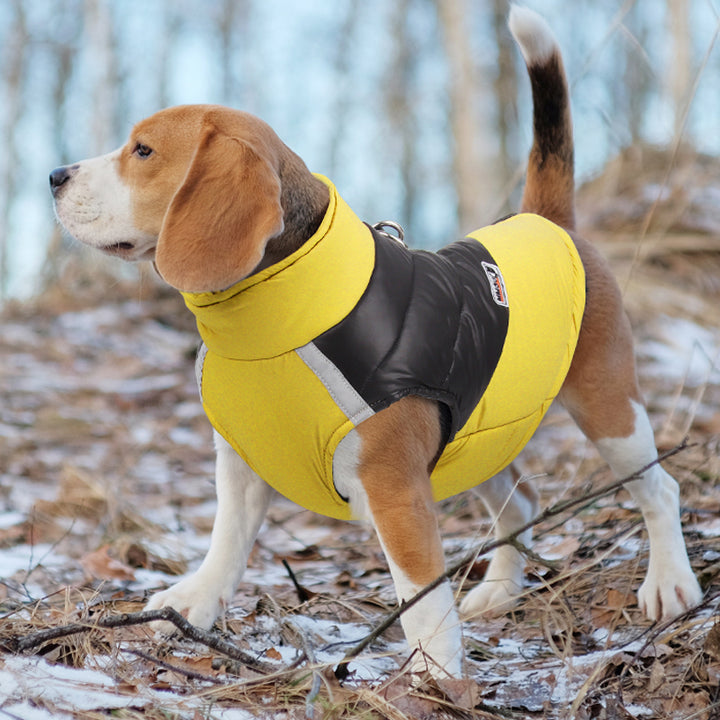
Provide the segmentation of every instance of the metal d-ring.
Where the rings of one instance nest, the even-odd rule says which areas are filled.
[[[402,227],[399,223],[392,221],[382,221],[373,225],[374,229],[399,243],[405,247],[408,247],[404,241],[404,231]],[[388,229],[393,230],[394,233],[388,231]]]

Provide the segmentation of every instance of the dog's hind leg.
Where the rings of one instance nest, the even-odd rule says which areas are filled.
[[[630,476],[658,459],[652,428],[637,385],[630,324],[622,308],[620,292],[605,263],[588,243],[575,239],[587,271],[587,304],[578,343],[571,367],[559,397],[588,438],[593,442],[618,479]],[[642,512],[647,527],[650,548],[647,574],[637,596],[643,613],[653,620],[674,617],[701,601],[702,593],[688,561],[680,520],[678,483],[659,464],[655,464],[626,486]]]
[[[646,577],[638,592],[638,601],[643,612],[652,620],[672,618],[699,603],[703,595],[689,563],[681,527],[679,505],[679,487],[674,478],[659,465],[655,464],[637,479],[625,485],[642,512],[647,528],[650,546],[648,568]],[[633,419],[633,431],[627,436],[597,438],[595,445],[618,479],[628,476],[658,459],[653,433],[645,408],[641,403],[628,399],[624,412]]]
[[[503,545],[494,552],[483,581],[466,595],[460,606],[461,614],[468,619],[481,614],[490,616],[501,615],[516,607],[523,584],[525,559],[513,545]],[[528,481],[518,483],[518,476],[511,468],[507,468],[499,474],[476,487],[474,491],[479,495],[493,519],[494,533],[496,539],[502,538],[528,523],[536,516],[539,509],[539,498],[534,486]],[[532,530],[528,529],[519,536],[518,541],[529,547],[532,537]]]

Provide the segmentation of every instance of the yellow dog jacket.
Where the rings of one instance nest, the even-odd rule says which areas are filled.
[[[531,437],[560,388],[570,366],[584,312],[585,276],[576,248],[565,231],[539,216],[523,214],[477,231],[436,253],[409,250],[361,222],[326,179],[330,192],[329,210],[317,231],[295,254],[219,293],[182,294],[197,323],[204,345],[198,357],[198,375],[204,408],[213,426],[260,476],[282,494],[306,508],[335,518],[352,519],[350,506],[333,485],[333,456],[340,441],[360,422],[407,394],[435,398],[442,409],[446,444],[432,475],[434,497],[440,500],[481,483],[509,464]]]

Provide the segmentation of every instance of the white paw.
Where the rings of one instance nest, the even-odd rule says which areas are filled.
[[[452,677],[461,677],[464,654],[461,623],[459,619],[452,590],[448,581],[431,591],[431,592],[401,615],[401,622],[412,653],[410,668],[412,672],[421,674],[428,672],[435,678]],[[401,589],[400,597],[412,596],[411,590],[404,594]]]
[[[487,617],[496,617],[501,616],[515,608],[518,604],[518,597],[521,591],[519,584],[512,580],[485,580],[467,594],[460,605],[460,611],[463,618],[470,619],[483,615]]]
[[[461,604],[460,611],[464,618],[468,619],[482,615],[489,617],[497,617],[503,615],[512,610],[517,606],[523,587],[525,561],[523,557],[514,547],[506,545],[497,549],[490,562],[484,580],[467,594]]]
[[[184,579],[166,590],[154,594],[146,605],[145,610],[161,609],[168,606],[174,608],[192,624],[203,629],[208,629],[212,626],[220,611],[221,605],[221,595],[195,574]],[[152,628],[157,632],[170,635],[177,630],[171,622],[159,621],[151,624]]]
[[[427,674],[436,679],[461,678],[463,674],[462,661],[462,649],[452,648],[452,656],[441,665],[435,658],[417,647],[410,659],[410,671],[413,675],[412,683],[415,685],[421,684],[423,677]]]
[[[685,567],[677,567],[670,563],[659,570],[651,565],[646,578],[638,592],[638,601],[641,611],[651,620],[666,620],[674,618],[699,604],[702,600],[703,594],[698,582],[689,565]]]

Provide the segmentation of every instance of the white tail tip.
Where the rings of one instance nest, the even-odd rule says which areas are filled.
[[[548,60],[558,47],[554,34],[545,19],[537,13],[525,7],[513,4],[509,12],[508,25],[511,32],[519,46],[526,63],[529,66],[541,64]]]

